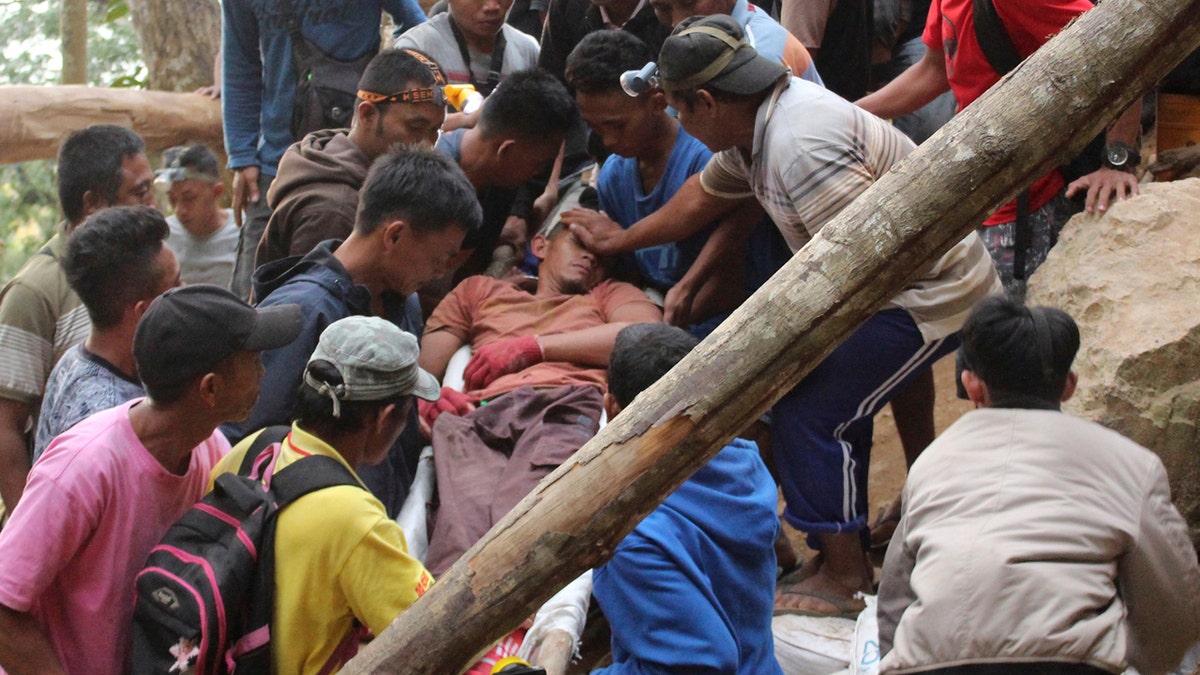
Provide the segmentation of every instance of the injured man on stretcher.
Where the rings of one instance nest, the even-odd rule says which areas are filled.
[[[421,344],[420,366],[441,380],[453,355],[462,346],[469,345],[474,353],[465,370],[463,392],[443,387],[439,401],[421,403],[422,426],[429,426],[437,477],[438,507],[425,564],[438,577],[546,476],[598,432],[606,386],[606,369],[617,333],[628,324],[662,321],[661,310],[636,286],[606,279],[606,268],[567,227],[557,227],[534,237],[529,244],[540,265],[535,291],[529,292],[519,278],[468,277],[448,294],[429,318]]]

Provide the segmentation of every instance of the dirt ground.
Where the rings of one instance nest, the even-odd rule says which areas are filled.
[[[890,407],[885,407],[875,418],[874,442],[869,473],[869,484],[870,522],[874,521],[880,510],[886,507],[899,493],[906,475],[906,466],[903,453],[896,431],[893,417]],[[933,367],[936,391],[935,416],[935,426],[939,433],[973,407],[970,403],[956,398],[954,383],[954,356],[950,355],[936,363]],[[803,534],[784,524],[785,531],[799,554],[808,555],[809,551],[805,545]]]

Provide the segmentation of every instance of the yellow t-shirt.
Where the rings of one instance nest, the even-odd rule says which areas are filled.
[[[275,672],[304,674],[320,672],[331,659],[339,668],[355,651],[338,649],[351,638],[355,618],[375,636],[428,589],[434,580],[420,562],[408,555],[402,528],[388,518],[381,503],[364,488],[339,485],[308,494],[287,507],[279,516],[276,534],[276,589],[274,622],[272,628],[272,658]],[[276,471],[308,455],[325,455],[346,463],[334,448],[294,425],[282,444]],[[257,436],[257,432],[240,442],[213,470],[213,477],[237,470],[246,451]]]

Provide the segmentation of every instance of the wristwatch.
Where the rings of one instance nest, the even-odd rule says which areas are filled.
[[[1134,147],[1124,143],[1118,142],[1114,142],[1106,145],[1104,159],[1104,164],[1110,168],[1117,170],[1129,172],[1133,172],[1140,163],[1141,159],[1139,151]]]

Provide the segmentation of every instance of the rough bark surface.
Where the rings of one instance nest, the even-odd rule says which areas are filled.
[[[220,103],[203,95],[76,86],[18,86],[0,86],[0,164],[55,157],[62,139],[72,130],[103,123],[126,126],[141,134],[152,151],[191,141],[203,142],[214,148],[220,148],[223,142]]]
[[[549,476],[443,576],[427,594],[345,667],[347,673],[399,672],[438,675],[461,672],[484,646],[510,631],[559,588],[584,570],[606,560],[622,537],[693,472],[784,393],[923,268],[966,235],[998,206],[1052,166],[1056,155],[1070,156],[1200,42],[1200,0],[1107,0],[1062,33],[849,206],[672,372],[644,393],[564,465]]]
[[[1076,394],[1064,409],[1110,427],[1157,453],[1167,468],[1173,500],[1188,521],[1194,545],[1200,543],[1200,304],[1200,237],[1196,237],[1200,213],[1200,178],[1182,181],[1144,185],[1140,197],[1115,204],[1104,216],[1079,215],[1070,221],[1046,262],[1030,280],[1030,302],[1062,308],[1073,316],[1080,328],[1082,346],[1073,366],[1080,379]]]
[[[61,84],[86,84],[88,80],[87,47],[88,18],[87,9],[87,0],[63,0],[60,22],[61,49],[63,58],[61,80]]]
[[[149,88],[162,91],[189,92],[212,83],[213,62],[220,46],[221,24],[221,8],[218,0],[127,0],[141,53],[147,65]]]

